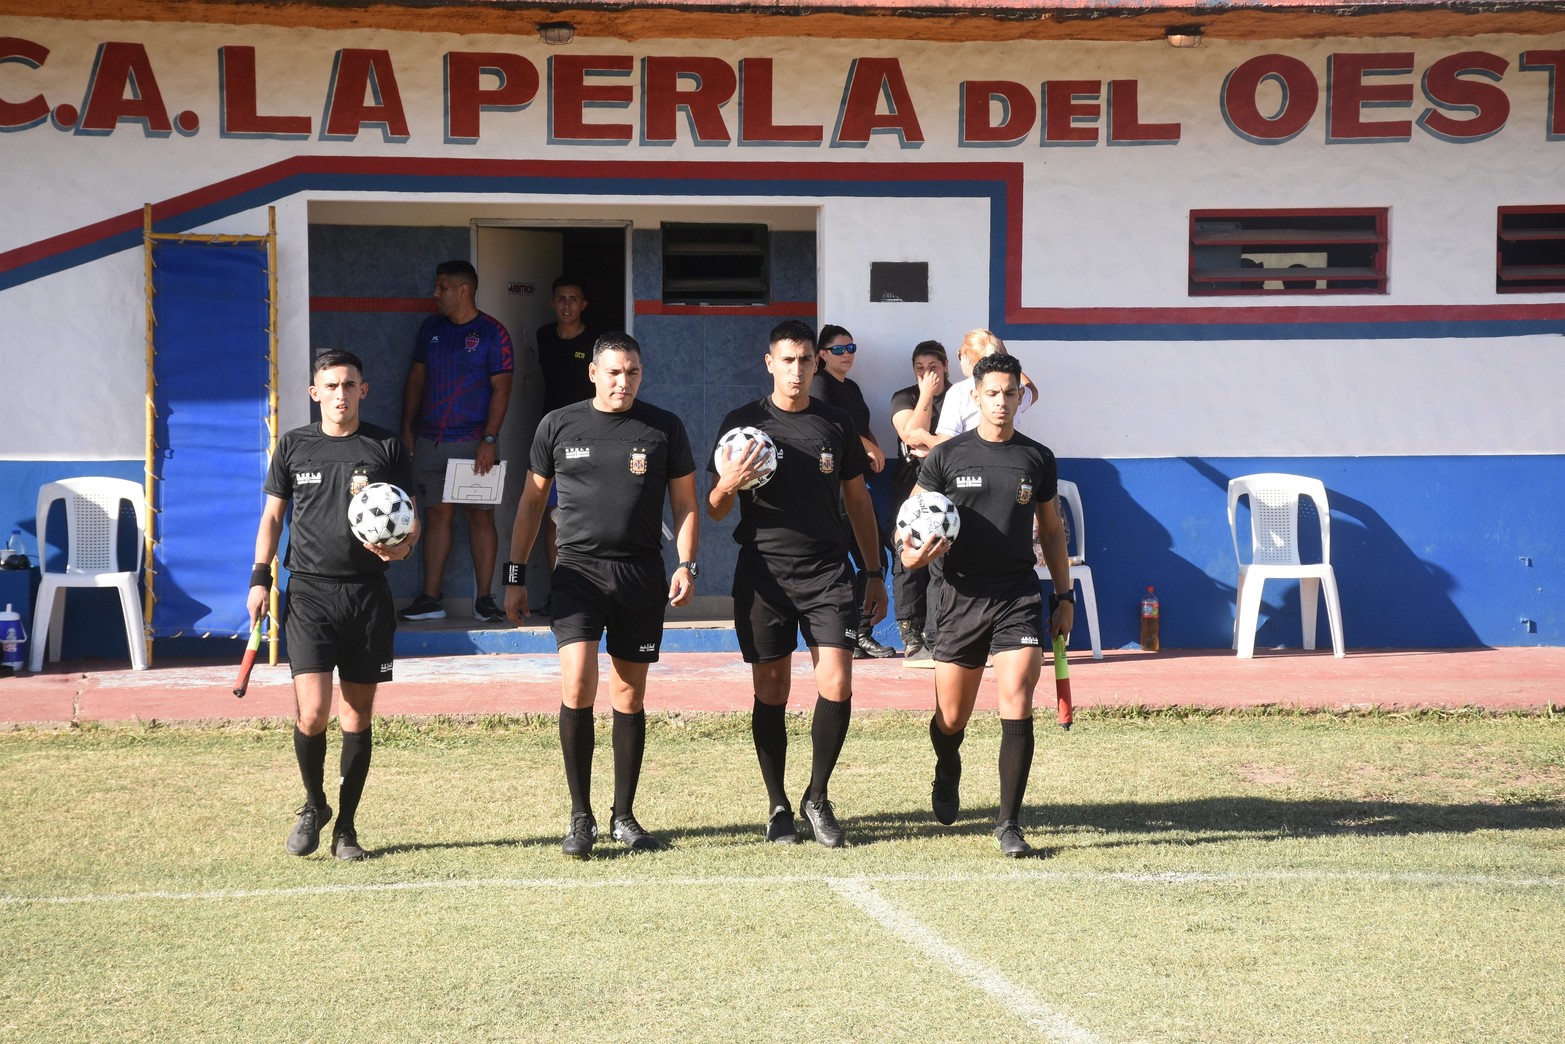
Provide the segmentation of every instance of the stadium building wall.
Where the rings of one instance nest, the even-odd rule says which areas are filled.
[[[771,38],[719,41],[581,39],[560,49],[534,38],[38,19],[10,19],[0,42],[0,186],[9,214],[0,231],[0,335],[6,405],[0,431],[0,533],[19,526],[34,545],[38,483],[73,473],[142,477],[145,375],[141,205],[152,202],[157,230],[258,234],[277,208],[282,426],[305,423],[310,352],[342,342],[371,359],[372,420],[393,419],[415,315],[366,306],[349,316],[322,299],[419,299],[432,263],[469,250],[474,223],[614,218],[628,224],[628,324],[648,350],[647,398],[679,411],[702,452],[724,411],[765,389],[764,333],[786,316],[847,326],[863,348],[855,364],[882,446],[895,443],[885,404],[909,379],[911,345],[933,336],[953,350],[970,327],[996,329],[1044,392],[1019,426],[1054,449],[1085,498],[1105,646],[1134,641],[1140,592],[1157,586],[1168,647],[1221,648],[1230,643],[1235,569],[1224,503],[1229,478],[1274,469],[1321,477],[1332,499],[1333,547],[1350,649],[1549,644],[1565,642],[1565,419],[1565,292],[1498,293],[1495,274],[1497,208],[1565,206],[1565,36],[1221,42],[1182,52],[1160,43],[957,43]],[[1189,289],[1191,211],[1385,209],[1388,232],[1385,292],[1194,298]],[[777,228],[767,300],[754,306],[675,306],[661,300],[662,225],[668,221],[741,221],[750,214]],[[927,265],[927,301],[871,299],[871,268],[885,262]],[[1269,589],[1260,644],[1297,644],[1297,590]],[[726,593],[733,554],[727,525],[705,530],[703,588]],[[212,556],[248,557],[248,548],[211,547]]]

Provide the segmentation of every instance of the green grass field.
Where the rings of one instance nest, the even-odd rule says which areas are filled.
[[[671,847],[632,857],[605,837],[591,862],[566,861],[558,850],[568,811],[553,720],[381,723],[359,834],[378,857],[356,865],[283,853],[299,791],[286,727],[0,733],[0,1040],[579,1040],[1544,1041],[1559,1040],[1565,1011],[1565,720],[1537,716],[1083,716],[1067,736],[1042,715],[1024,826],[1043,859],[1003,861],[991,840],[998,722],[980,716],[968,731],[963,818],[941,829],[927,812],[931,760],[924,718],[888,715],[856,719],[832,791],[851,846],[779,848],[759,841],[765,803],[744,717],[654,718],[637,815]],[[606,832],[611,763],[606,723],[599,726],[596,807]],[[803,789],[809,740],[802,719],[792,721],[791,788]]]

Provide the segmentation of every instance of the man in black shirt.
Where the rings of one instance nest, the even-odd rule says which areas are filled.
[[[539,364],[543,382],[543,415],[548,414],[565,406],[593,398],[594,386],[588,371],[592,363],[597,334],[588,328],[584,317],[589,304],[582,282],[570,273],[555,278],[551,286],[551,302],[557,322],[539,327],[536,334]],[[553,490],[541,525],[550,569],[554,567],[557,555],[557,534],[553,508],[557,506],[557,490]]]
[[[912,352],[912,366],[916,383],[893,393],[890,407],[892,424],[898,434],[899,463],[893,477],[892,500],[894,512],[910,496],[925,457],[935,444],[932,433],[947,391],[948,360],[944,347],[937,340],[921,341]],[[937,565],[925,570],[910,570],[903,567],[899,556],[893,556],[894,603],[907,666],[933,667],[929,605],[929,590],[939,590],[933,578]]]
[[[1057,596],[1051,596],[1047,635],[1068,634],[1073,620],[1074,594],[1070,583],[1065,534],[1057,506],[1057,466],[1051,450],[1014,430],[1021,394],[1021,365],[1012,355],[985,356],[974,368],[973,394],[979,408],[979,425],[938,445],[926,458],[914,490],[942,492],[957,505],[962,525],[955,543],[942,539],[900,549],[904,566],[916,570],[943,556],[945,591],[940,595],[934,652],[937,708],[929,727],[937,759],[931,801],[936,820],[949,825],[959,813],[960,748],[983,675],[986,654],[993,650],[1002,732],[999,757],[1000,799],[995,836],[1003,855],[1019,858],[1032,852],[1019,827],[1020,811],[1033,755],[1033,695],[1041,673],[1044,623],[1032,543],[1033,518]]]
[[[332,853],[341,860],[360,860],[367,856],[357,840],[355,816],[370,764],[373,703],[378,682],[391,680],[396,621],[391,592],[385,576],[388,561],[407,559],[419,538],[418,523],[406,541],[396,545],[362,544],[351,533],[347,515],[352,497],[370,483],[389,482],[411,494],[413,476],[406,448],[397,435],[360,421],[360,403],[368,392],[359,358],[346,351],[327,351],[314,361],[310,396],[321,408],[321,421],[286,432],[279,441],[264,484],[266,499],[258,531],[247,604],[252,624],[263,614],[272,584],[271,568],[290,501],[292,510],[285,566],[291,572],[283,621],[298,710],[293,744],[307,797],[285,846],[292,855],[307,856],[318,848],[320,830],[334,815],[324,796],[325,734],[331,711],[333,668],[339,673],[342,695],[339,714],[343,737],[338,821],[332,836]]]
[[[598,687],[598,643],[606,630],[612,677],[615,798],[611,814],[611,835],[634,850],[656,849],[660,843],[638,823],[632,811],[645,745],[644,697],[649,664],[658,660],[666,604],[686,605],[693,594],[699,533],[694,461],[685,427],[676,415],[636,399],[643,374],[640,346],[629,334],[614,332],[598,337],[589,369],[593,398],[547,413],[536,433],[504,573],[506,615],[518,626],[529,613],[523,568],[539,530],[551,489],[557,485],[560,520],[558,557],[552,576],[552,628],[559,652],[563,688],[559,730],[572,811],[562,849],[569,857],[588,858],[598,832],[589,797],[594,737],[593,710]],[[665,489],[672,509],[680,562],[671,580],[663,573],[661,524]]]
[[[851,714],[851,672],[859,615],[853,594],[854,579],[845,554],[844,510],[865,562],[876,562],[878,541],[873,510],[863,476],[868,467],[863,447],[846,413],[809,398],[810,381],[815,371],[815,338],[807,325],[792,319],[773,329],[765,362],[774,382],[772,394],[730,412],[718,428],[720,434],[745,425],[765,431],[776,446],[776,470],[764,485],[743,488],[763,473],[759,443],[741,457],[712,459],[713,482],[706,505],[711,519],[722,520],[738,501],[741,515],[733,537],[741,546],[733,584],[736,635],[744,658],[751,666],[756,698],[752,710],[752,734],[771,809],[765,836],[769,842],[797,843],[796,823],[783,783],[787,743],[785,716],[791,681],[791,658],[801,632],[813,658],[818,695],[812,722],[813,770],[800,806],[819,844],[840,848],[845,839],[828,796],[828,784],[846,736]],[[869,570],[863,608],[873,625],[886,613],[883,572]]]

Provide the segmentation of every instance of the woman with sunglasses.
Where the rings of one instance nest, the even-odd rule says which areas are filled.
[[[858,348],[850,332],[839,326],[828,324],[822,326],[817,338],[817,371],[810,388],[811,397],[845,411],[850,417],[868,456],[871,469],[876,475],[885,469],[886,458],[871,429],[869,408],[859,387],[848,375],[853,366]],[[871,621],[866,617],[860,619],[857,658],[884,658],[896,655],[896,649],[881,644],[873,637]],[[850,555],[857,570],[856,595],[857,604],[863,605],[865,570],[872,568],[861,560],[857,546],[850,548]],[[883,561],[872,566],[878,571],[883,568]],[[883,533],[884,527],[877,518],[877,526]]]

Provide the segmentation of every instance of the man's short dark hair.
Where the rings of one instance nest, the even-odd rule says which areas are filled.
[[[943,344],[935,340],[925,340],[916,345],[912,353],[912,361],[916,362],[921,356],[929,356],[938,358],[944,364],[948,364],[947,352]]]
[[[975,386],[981,383],[984,376],[990,373],[1000,373],[1009,375],[1016,379],[1019,385],[1022,372],[1019,360],[1008,354],[1002,354],[997,352],[984,357],[975,364],[972,375]]]
[[[798,319],[790,319],[778,324],[771,332],[769,340],[769,347],[785,341],[805,345],[810,347],[812,354],[815,350],[815,334],[807,324]]]
[[[641,347],[634,337],[623,331],[611,331],[600,335],[595,342],[593,350],[593,362],[596,363],[604,352],[619,351],[641,357]]]
[[[436,277],[444,276],[468,283],[476,292],[478,284],[478,278],[475,268],[468,260],[454,259],[439,263],[436,268]]]
[[[586,297],[585,285],[572,274],[562,274],[551,282],[551,296],[563,287],[574,287],[581,291],[583,297]]]
[[[357,370],[361,378],[365,372],[361,359],[355,354],[346,350],[338,349],[329,349],[317,355],[312,363],[311,380],[312,385],[316,375],[324,370],[345,366],[350,366]]]

